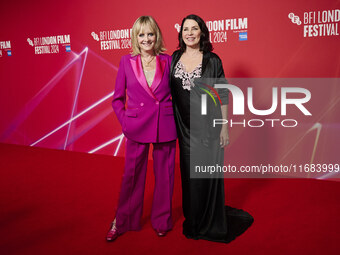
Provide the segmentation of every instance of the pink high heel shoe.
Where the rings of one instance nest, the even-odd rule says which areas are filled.
[[[166,235],[168,231],[155,230],[158,237],[162,237],[166,236]]]
[[[119,235],[118,230],[116,227],[116,219],[113,220],[115,221],[113,221],[110,229],[107,234],[106,239],[108,242],[112,242],[112,241],[116,240]]]

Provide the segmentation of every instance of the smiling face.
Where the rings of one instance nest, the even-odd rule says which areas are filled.
[[[155,33],[151,30],[150,26],[147,25],[142,27],[138,35],[137,36],[138,44],[140,48],[141,51],[149,51],[154,50],[155,43],[156,41],[156,37]]]
[[[188,19],[184,21],[182,33],[182,38],[186,46],[194,48],[199,47],[201,32],[201,30],[198,23],[194,20],[192,19]]]

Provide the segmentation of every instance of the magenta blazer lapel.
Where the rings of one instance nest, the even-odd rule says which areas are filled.
[[[152,92],[154,92],[156,90],[160,83],[162,79],[166,63],[166,60],[161,58],[160,56],[156,56],[156,69],[154,79],[152,84],[151,87]]]
[[[136,55],[138,56],[132,57],[130,58],[130,62],[134,73],[136,77],[136,78],[140,84],[149,95],[156,100],[157,100],[153,92],[157,89],[162,79],[164,71],[166,64],[166,60],[161,58],[160,56],[156,56],[156,67],[155,76],[152,84],[151,87],[148,86],[143,70],[141,62],[141,58],[140,55]]]
[[[156,99],[150,88],[147,83],[146,79],[144,75],[141,63],[141,59],[140,55],[136,55],[138,56],[132,57],[130,58],[130,62],[134,73],[136,78],[140,84],[149,95],[155,99]]]

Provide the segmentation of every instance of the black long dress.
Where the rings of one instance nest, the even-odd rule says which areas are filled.
[[[200,107],[201,101],[200,90],[196,89],[183,89],[183,83],[181,78],[175,77],[176,72],[175,68],[181,56],[180,51],[175,51],[172,57],[171,72],[171,86],[173,105],[176,124],[179,141],[180,153],[180,162],[182,186],[182,202],[183,212],[185,219],[183,225],[183,233],[187,238],[198,239],[202,239],[219,242],[229,242],[242,233],[252,224],[253,220],[252,216],[242,210],[237,209],[225,206],[224,185],[224,178],[190,178],[190,167],[192,170],[193,165],[214,165],[218,164],[223,167],[224,159],[224,151],[219,145],[219,129],[211,131],[200,113]],[[217,55],[211,52],[204,53],[201,69],[201,78],[223,78],[224,74],[221,61]],[[225,96],[221,95],[223,105],[227,102],[227,92]],[[220,109],[217,113],[221,114]]]

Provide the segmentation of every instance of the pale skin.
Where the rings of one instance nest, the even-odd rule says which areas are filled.
[[[186,45],[186,50],[182,55],[180,59],[186,70],[186,72],[192,72],[198,65],[202,63],[203,57],[203,52],[200,51],[200,40],[201,30],[197,22],[191,19],[186,19],[183,25],[182,36],[183,40]],[[220,134],[220,144],[222,148],[229,144],[229,134],[227,124],[223,124]],[[227,105],[222,105],[221,107],[222,117],[223,119],[227,119]]]
[[[149,26],[142,26],[141,30],[137,36],[138,44],[140,48],[142,64],[145,71],[150,71],[155,70],[156,66],[155,55],[154,49],[156,41],[156,35],[151,29]]]

